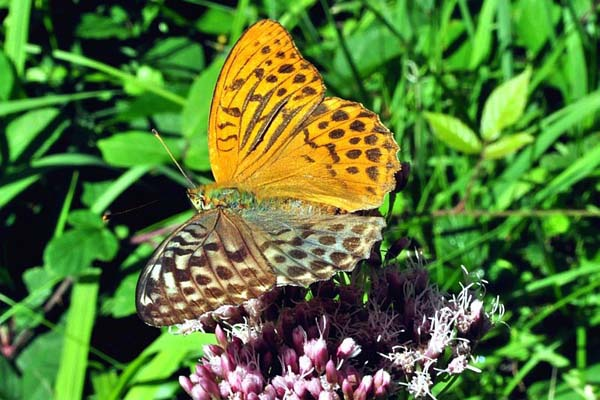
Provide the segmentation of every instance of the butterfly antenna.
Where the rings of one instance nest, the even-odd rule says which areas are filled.
[[[112,217],[120,215],[129,213],[146,207],[158,202],[158,200],[153,200],[151,201],[146,203],[135,207],[116,212],[112,212],[109,210],[103,213],[102,218],[103,222],[107,222],[111,220],[113,218]]]
[[[196,186],[193,182],[184,171],[180,165],[177,161],[168,147],[156,129],[152,129],[152,131],[155,136],[160,142],[170,157],[172,161],[187,181],[192,189]]]

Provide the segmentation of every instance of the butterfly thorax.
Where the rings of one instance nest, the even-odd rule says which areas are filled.
[[[332,214],[338,213],[338,210],[334,207],[319,204],[302,200],[277,197],[273,198],[260,198],[250,191],[237,188],[219,186],[215,182],[214,184],[202,185],[193,189],[189,189],[187,193],[190,200],[198,212],[218,208],[224,208],[241,211],[247,210],[260,211],[280,210],[294,213],[297,215]]]

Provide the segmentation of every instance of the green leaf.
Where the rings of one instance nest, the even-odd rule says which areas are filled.
[[[27,99],[13,100],[0,103],[0,117],[19,112],[28,111],[35,108],[44,107],[52,105],[63,105],[69,102],[91,98],[96,98],[99,100],[109,100],[114,95],[115,91],[107,90],[105,91],[96,91],[62,95],[53,95],[49,94],[43,97]]]
[[[404,49],[401,40],[391,32],[385,26],[374,24],[363,29],[358,30],[348,37],[346,36],[347,46],[352,52],[352,56],[354,60],[361,60],[355,63],[361,77],[368,77],[374,70],[400,55]],[[336,45],[332,63],[332,73],[322,73],[331,87],[335,87],[340,93],[346,96],[351,96],[356,83],[354,75],[346,56],[340,45]],[[318,53],[312,54],[314,57],[323,56],[322,49]]]
[[[133,131],[126,132],[114,135],[106,139],[102,139],[98,141],[98,146],[106,162],[112,165],[123,167],[129,167],[141,165],[156,165],[165,163],[170,161],[169,155],[161,145],[159,141],[149,132]],[[181,156],[180,145],[181,141],[172,139],[165,138],[163,139],[177,160]]]
[[[85,209],[75,210],[70,213],[68,217],[68,223],[77,228],[104,229],[104,224],[101,217],[97,214]]]
[[[136,310],[134,301],[137,282],[139,276],[138,272],[128,275],[120,281],[119,285],[113,297],[105,301],[102,310],[103,313],[109,314],[116,318],[126,317],[135,314]]]
[[[534,141],[534,137],[526,133],[520,133],[500,138],[500,139],[495,142],[488,145],[484,148],[484,159],[497,159],[502,158],[517,151],[527,144],[528,144]]]
[[[19,356],[16,361],[17,365],[23,374],[22,381],[22,389],[23,399],[44,400],[56,398],[52,390],[58,369],[63,340],[62,334],[57,331],[52,331],[37,336],[31,343]]]
[[[190,139],[190,145],[189,150],[184,161],[184,165],[188,168],[195,170],[203,171],[207,171],[211,168],[210,164],[208,146],[208,140],[207,135],[203,134],[197,136],[194,138]]]
[[[7,400],[19,400],[23,399],[21,387],[21,379],[15,368],[14,368],[6,357],[0,357],[0,375],[2,378],[0,381],[0,398]]]
[[[26,44],[27,46],[32,0],[11,0],[8,15],[4,20],[6,31],[4,46],[6,54],[13,62],[18,75],[23,76],[26,57]]]
[[[526,173],[531,170],[531,166],[541,158],[545,153],[565,132],[574,127],[583,120],[597,113],[600,108],[600,91],[598,90],[573,103],[568,105],[544,118],[541,123],[541,132],[537,134],[535,144],[524,148],[495,182],[492,187],[493,195],[496,200],[496,209],[505,209],[517,199],[516,190],[521,184]]]
[[[112,202],[123,192],[133,184],[139,180],[143,175],[147,173],[150,168],[149,166],[136,166],[138,167],[133,167],[126,171],[117,179],[98,197],[94,200],[91,206],[91,211],[97,214],[100,214],[105,211]]]
[[[473,41],[469,69],[475,69],[488,55],[492,46],[492,33],[494,29],[493,24],[496,12],[498,0],[485,0],[480,13],[476,32]]]
[[[169,69],[169,73],[172,74],[179,70],[185,69],[195,71],[203,70],[205,65],[205,60],[203,48],[197,43],[193,42],[190,38],[184,37],[171,37],[158,41],[153,48],[148,51],[144,56],[144,60],[148,60],[149,65],[159,66],[163,69]]]
[[[99,399],[107,399],[110,395],[115,387],[118,381],[118,377],[115,370],[110,370],[103,372],[91,372],[91,380],[94,391],[94,398]]]
[[[98,197],[99,197],[109,189],[113,183],[112,179],[111,181],[89,182],[83,182],[83,192],[80,198],[83,204],[89,207],[95,202]]]
[[[12,182],[0,185],[0,208],[4,207],[7,204],[15,197],[24,190],[39,179],[41,177],[38,175],[32,175]]]
[[[533,197],[536,204],[556,194],[566,192],[570,190],[574,184],[595,173],[600,165],[600,143],[589,149],[578,159],[566,169],[553,179],[541,190]]]
[[[221,34],[225,35],[228,34],[233,22],[233,17],[234,15],[232,11],[228,11],[222,8],[213,7],[205,11],[195,24],[196,29],[204,33],[217,35]]]
[[[30,295],[27,300],[27,306],[30,308],[34,308],[42,304],[52,293],[52,287],[47,284],[49,282],[57,278],[50,270],[42,267],[34,267],[28,269],[23,273],[22,278]]]
[[[81,399],[82,397],[88,363],[88,355],[92,330],[94,325],[99,284],[100,270],[96,269],[92,272],[80,277],[78,281],[73,285],[70,304],[67,316],[63,345],[55,387],[55,399]]]
[[[216,340],[213,334],[198,333],[188,336],[176,336],[168,333],[164,333],[159,337],[137,358],[146,358],[152,354],[153,358],[141,364],[131,363],[131,369],[124,370],[121,381],[124,385],[130,378],[132,383],[136,383],[123,398],[126,400],[154,398],[164,389],[160,382],[170,377],[172,373],[178,370],[181,363],[191,357],[196,358],[202,355],[202,346],[206,344],[215,344]]]
[[[44,260],[46,268],[59,276],[67,276],[76,275],[89,268],[93,260],[109,261],[114,257],[118,248],[118,241],[111,232],[106,229],[100,229],[87,228],[83,229],[74,229],[52,239],[44,251]]]
[[[131,84],[135,84],[148,91],[164,98],[176,104],[181,105],[185,104],[185,99],[173,92],[166,90],[161,86],[155,84],[150,81],[146,81],[140,80],[136,77],[104,63],[88,58],[78,54],[66,52],[61,50],[56,50],[52,53],[55,58],[69,62],[76,65],[79,65],[95,69],[115,78],[121,80],[124,85]]]
[[[5,53],[0,50],[0,75],[3,79],[0,79],[0,101],[5,101],[9,99],[14,85],[15,77],[15,72],[10,62]]]
[[[197,77],[191,87],[184,106],[182,114],[182,134],[186,137],[201,134],[205,136],[208,129],[208,120],[212,97],[207,95],[207,93],[212,93],[224,62],[224,58],[220,58],[214,62]]]
[[[475,154],[481,151],[482,145],[474,132],[460,120],[452,116],[444,114],[438,113],[425,112],[424,115],[429,124],[434,135],[448,146],[452,148],[467,154]]]
[[[164,80],[161,72],[146,65],[141,65],[136,71],[136,80],[128,80],[124,81],[124,89],[126,93],[135,96],[142,95],[145,91],[144,87],[149,86],[164,87]]]
[[[101,15],[96,12],[92,13],[86,13],[81,16],[81,21],[77,27],[76,32],[79,37],[87,39],[101,39],[114,38],[122,40],[131,37],[132,33],[128,27],[130,24],[126,14],[118,11],[116,6],[111,9],[111,15]]]
[[[524,111],[526,104],[528,87],[532,69],[528,68],[525,71],[494,89],[486,101],[483,110],[481,122],[481,136],[486,141],[492,141],[498,138],[502,130],[518,121]]]
[[[16,161],[34,141],[39,134],[56,118],[59,113],[58,109],[50,108],[44,108],[36,110],[30,111],[16,118],[9,123],[6,129],[6,138],[9,148],[9,156],[11,161]]]
[[[542,219],[542,226],[544,230],[545,236],[550,237],[560,235],[566,233],[569,229],[571,225],[570,219],[566,216],[561,214],[554,214]]]
[[[534,55],[538,53],[553,34],[554,25],[560,14],[560,6],[554,3],[550,0],[522,0],[515,4],[514,21],[515,31],[518,41]],[[532,23],[535,19],[536,23]]]

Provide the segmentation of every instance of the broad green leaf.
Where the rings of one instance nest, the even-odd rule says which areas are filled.
[[[98,146],[104,159],[109,164],[122,167],[129,167],[141,165],[154,165],[166,163],[170,161],[170,157],[160,143],[150,132],[134,131],[129,131],[113,135],[106,139],[102,139],[98,141]],[[177,160],[181,155],[180,145],[181,141],[165,138],[163,139]]]
[[[16,118],[9,123],[6,129],[6,138],[8,142],[10,158],[11,161],[15,161],[21,156],[28,146],[32,145],[37,136],[56,118],[59,113],[58,109],[50,108],[44,108],[36,110],[30,111]]]
[[[0,357],[0,375],[2,378],[0,381],[0,398],[7,400],[19,400],[23,399],[21,387],[21,378],[16,370],[6,357]]]
[[[135,302],[135,292],[139,273],[137,272],[127,275],[126,277],[120,280],[119,285],[115,292],[114,296],[110,299],[104,301],[102,309],[102,314],[109,314],[116,318],[120,318],[132,315],[136,313]]]
[[[514,15],[514,24],[517,41],[529,50],[531,54],[536,55],[548,40],[555,34],[553,31],[557,18],[560,14],[560,7],[550,0],[521,0],[515,4]],[[535,24],[530,23],[535,20]]]
[[[481,122],[481,137],[486,141],[493,141],[499,137],[503,129],[515,123],[522,115],[526,105],[528,86],[531,75],[531,69],[527,68],[525,71],[494,89],[486,101],[483,110]]]
[[[367,77],[377,68],[401,54],[403,49],[402,42],[388,29],[381,25],[374,25],[358,30],[351,35],[345,38],[347,47],[351,49],[353,60],[360,60],[360,62],[355,62],[358,72],[361,77]],[[323,72],[323,74],[330,87],[335,87],[342,95],[356,98],[355,90],[356,86],[355,78],[346,56],[340,45],[335,45],[335,53],[332,60],[333,66],[332,73]],[[312,55],[316,57],[324,55],[320,52]]]
[[[58,369],[63,340],[63,334],[57,331],[51,331],[39,335],[27,346],[17,359],[16,363],[23,375],[22,380],[22,389],[23,399],[44,400],[55,398],[52,390]]]
[[[480,152],[482,147],[481,143],[474,132],[460,120],[452,116],[444,114],[438,113],[425,112],[424,115],[429,124],[434,135],[448,146],[452,148],[467,154],[475,154]]]
[[[90,347],[90,341],[96,314],[96,307],[99,285],[100,270],[96,269],[80,277],[72,288],[70,305],[68,310],[63,344],[55,387],[55,399],[78,399],[82,398],[88,364],[88,354]]]
[[[196,23],[195,28],[204,33],[217,35],[220,34],[224,35],[228,34],[233,22],[234,13],[223,8],[211,7],[203,13]]]
[[[52,239],[44,251],[44,258],[45,266],[58,276],[66,276],[77,275],[90,267],[93,260],[109,261],[114,257],[118,248],[118,241],[111,232],[106,229],[98,229],[86,228],[84,229],[72,229],[59,236]]]
[[[16,71],[19,76],[23,75],[26,57],[26,47],[28,40],[28,36],[31,14],[31,0],[11,0],[9,5],[8,16],[4,19],[5,29],[5,35],[4,47],[6,55],[13,61]]]
[[[199,134],[205,137],[208,130],[208,120],[214,88],[221,69],[224,62],[224,58],[220,58],[214,62],[197,77],[191,87],[184,106],[182,114],[182,135],[188,138]]]
[[[493,25],[497,7],[498,0],[485,0],[480,12],[476,32],[473,41],[469,69],[475,69],[488,55],[492,46],[492,34],[494,30]]]
[[[42,267],[34,267],[26,270],[22,276],[24,282],[30,295],[27,300],[27,306],[34,308],[42,304],[52,293],[52,287],[46,284],[56,278],[52,271]]]
[[[527,144],[533,142],[534,138],[530,134],[524,133],[520,133],[508,136],[505,136],[494,142],[488,145],[484,149],[484,159],[497,159],[502,158],[517,151]]]
[[[189,147],[183,164],[190,169],[205,171],[210,169],[210,164],[208,154],[208,121],[211,104],[213,90],[224,60],[221,58],[212,63],[210,67],[197,77],[190,90],[182,116],[182,132],[184,136],[189,138]]]
[[[98,214],[91,212],[88,210],[82,209],[80,210],[74,210],[69,213],[68,220],[69,224],[76,228],[80,228],[103,229],[104,224],[101,218]]]

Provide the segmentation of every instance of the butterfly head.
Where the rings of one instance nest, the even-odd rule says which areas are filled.
[[[208,210],[214,208],[212,203],[205,194],[202,186],[191,188],[187,189],[187,195],[194,208],[198,211]]]

